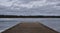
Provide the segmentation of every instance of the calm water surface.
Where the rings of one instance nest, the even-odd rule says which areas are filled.
[[[55,30],[59,32],[60,32],[60,18],[0,18],[0,32],[1,32],[17,24],[21,22],[39,22]]]

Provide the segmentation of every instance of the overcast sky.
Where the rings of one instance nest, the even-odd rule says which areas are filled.
[[[55,16],[60,15],[60,0],[0,0],[0,15],[3,15],[1,14],[6,15],[57,15]]]

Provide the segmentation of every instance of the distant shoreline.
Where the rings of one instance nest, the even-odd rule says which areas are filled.
[[[60,18],[60,16],[45,16],[41,15],[31,16],[25,16],[19,15],[21,16],[13,15],[0,15],[0,18]]]

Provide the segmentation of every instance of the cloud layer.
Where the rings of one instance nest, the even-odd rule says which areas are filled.
[[[7,15],[13,15],[11,14],[16,15],[59,15],[60,13],[60,0],[0,0],[0,7],[1,5],[0,10],[1,13],[0,14],[4,14],[5,13]],[[3,8],[3,6],[4,6],[4,7]],[[2,9],[3,9],[3,10],[2,11]],[[3,11],[5,12],[2,12]]]

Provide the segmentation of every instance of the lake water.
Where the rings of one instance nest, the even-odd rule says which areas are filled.
[[[39,22],[55,30],[59,32],[60,32],[60,18],[0,18],[0,32],[1,32],[17,24],[23,22]]]

